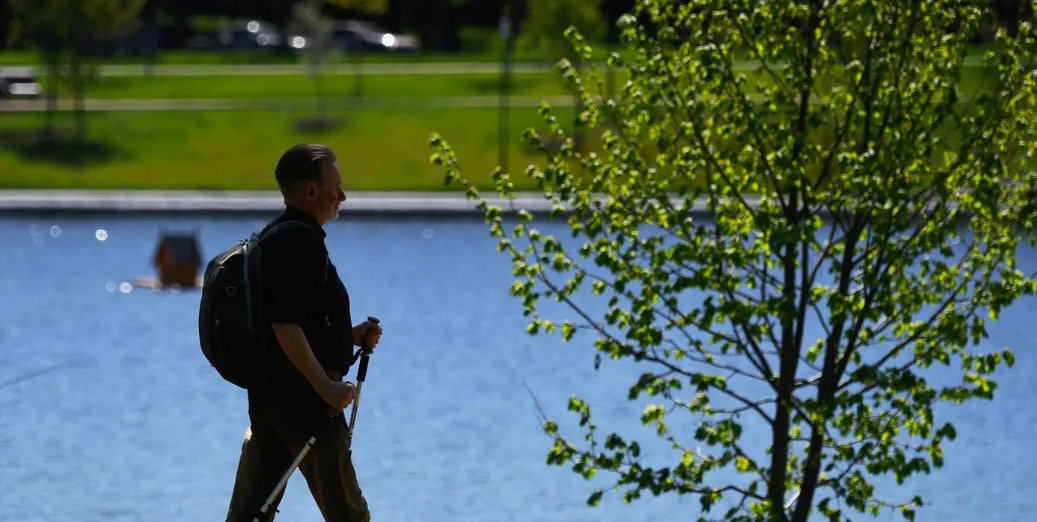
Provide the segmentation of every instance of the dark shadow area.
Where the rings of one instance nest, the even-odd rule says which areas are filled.
[[[536,79],[539,75],[512,75],[509,84],[509,92],[517,96],[523,96],[523,92],[530,92],[535,87],[543,85],[543,82]],[[500,92],[501,79],[495,75],[485,75],[465,81],[476,92],[490,95]],[[572,89],[564,85],[563,81],[559,75],[555,80],[558,85],[563,87],[563,94],[571,93]]]
[[[127,158],[129,154],[113,143],[90,139],[80,140],[76,139],[74,130],[59,128],[48,135],[43,129],[0,130],[0,149],[12,151],[26,161],[64,166],[85,167]]]
[[[549,155],[555,155],[559,153],[563,144],[563,139],[557,137],[553,135],[545,129],[540,131],[538,128],[538,132],[541,137],[544,148]],[[566,138],[573,138],[574,146],[576,151],[584,151],[588,140],[585,129],[581,132],[575,132],[571,129],[566,129]],[[527,143],[523,145],[527,154],[536,155],[543,154],[538,148]]]
[[[125,89],[136,83],[140,83],[141,78],[148,80],[154,79],[161,80],[161,77],[149,76],[139,76],[141,77],[125,76],[105,76],[94,79],[90,87],[108,89]]]
[[[616,134],[622,133],[620,129],[611,119],[603,119],[597,127],[593,128],[582,127],[576,128],[572,122],[562,122],[562,127],[565,132],[565,137],[573,139],[575,149],[580,152],[587,152],[592,149],[600,150],[602,136],[607,129]],[[563,139],[556,136],[546,126],[538,125],[533,128],[540,137],[547,152],[552,155],[558,154],[563,144]],[[536,155],[542,154],[541,150],[530,144],[523,141],[523,147],[527,154]]]
[[[309,135],[319,135],[337,130],[346,124],[343,119],[331,117],[321,117],[318,116],[314,117],[301,118],[295,121],[293,127],[297,133]]]

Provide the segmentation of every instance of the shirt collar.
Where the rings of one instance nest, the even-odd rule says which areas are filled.
[[[320,234],[322,238],[326,237],[326,233],[317,221],[315,217],[304,211],[290,205],[286,205],[284,216],[286,220],[293,220],[302,222],[308,225]]]

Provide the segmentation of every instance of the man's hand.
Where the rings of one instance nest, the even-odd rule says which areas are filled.
[[[379,342],[382,329],[379,324],[368,321],[366,321],[352,328],[354,345],[363,348],[368,351],[373,351]]]
[[[330,405],[334,413],[340,413],[356,398],[356,387],[351,383],[328,379],[326,383],[319,392],[324,401]]]

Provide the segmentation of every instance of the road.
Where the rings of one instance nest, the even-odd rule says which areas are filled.
[[[143,65],[102,65],[99,69],[100,75],[113,77],[128,76],[281,76],[307,74],[307,67],[300,64],[249,64],[227,65],[174,65],[170,64],[147,67]],[[325,65],[323,73],[331,75],[352,75],[358,72],[363,75],[450,75],[499,74],[502,66],[497,63],[474,63],[376,63],[364,64],[359,68],[347,63],[333,63]],[[554,65],[547,63],[513,63],[511,71],[515,74],[537,74],[553,71]]]
[[[98,73],[102,76],[114,77],[141,76],[279,76],[307,74],[307,66],[300,64],[159,64],[150,66],[142,64],[109,64],[99,66]],[[500,73],[502,64],[495,62],[443,62],[439,63],[365,63],[359,68],[349,63],[331,63],[324,66],[323,74],[334,75],[406,75],[495,75]],[[512,74],[547,74],[555,69],[554,63],[517,62],[512,64],[511,70]],[[739,60],[734,63],[735,70],[751,70],[759,65],[756,60]],[[979,55],[970,55],[965,60],[965,66],[977,66],[982,59]],[[43,75],[47,74],[46,68],[35,66],[36,74]],[[600,69],[604,69],[604,64],[597,64]],[[782,64],[772,64],[774,68]]]
[[[117,112],[154,111],[257,110],[314,109],[318,103],[316,99],[257,100],[214,99],[86,99],[84,105],[87,111],[113,111]],[[351,109],[462,108],[484,108],[499,107],[500,99],[495,96],[471,96],[467,97],[423,98],[365,98],[357,102],[346,100],[328,100],[327,107],[334,110]],[[46,100],[0,100],[0,112],[40,112],[46,110]],[[543,100],[552,105],[567,105],[572,103],[573,96],[550,96],[546,97],[510,97],[510,107],[537,107]],[[73,110],[73,100],[59,99],[58,110]]]
[[[248,64],[226,65],[187,65],[163,64],[151,66],[141,65],[114,64],[100,66],[99,73],[104,76],[142,76],[146,75],[161,76],[270,76],[306,74],[306,66],[299,64]],[[345,63],[326,64],[323,74],[342,75],[350,75],[358,72],[363,75],[465,75],[482,74],[491,75],[500,74],[501,63],[461,62],[456,63],[445,62],[441,63],[364,63],[358,70],[353,64]],[[518,62],[512,64],[512,74],[540,74],[554,70],[554,63]],[[758,62],[754,60],[739,60],[734,63],[736,70],[751,70],[758,66]],[[981,59],[980,55],[971,55],[965,59],[965,65],[978,65]],[[37,68],[38,75],[46,72],[41,68]],[[605,68],[600,63],[598,68]]]

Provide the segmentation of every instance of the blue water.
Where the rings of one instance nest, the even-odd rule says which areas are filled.
[[[32,217],[0,219],[0,458],[0,520],[19,522],[211,521],[223,520],[247,417],[244,394],[218,378],[196,348],[197,292],[170,293],[128,288],[123,282],[155,273],[149,262],[160,230],[197,231],[207,258],[263,224],[263,218],[105,217]],[[595,372],[590,337],[565,345],[551,338],[527,336],[519,302],[509,296],[510,262],[498,252],[481,221],[352,221],[344,219],[328,226],[328,245],[351,293],[354,318],[379,315],[386,331],[364,387],[354,446],[355,463],[376,522],[445,521],[687,521],[699,517],[698,499],[645,498],[627,506],[607,494],[602,508],[586,508],[585,497],[595,488],[612,484],[605,473],[592,482],[543,462],[552,442],[542,432],[530,388],[549,415],[572,425],[565,404],[572,393],[590,398],[601,430],[622,429],[651,441],[652,430],[636,428],[642,406],[625,400],[635,369],[607,361]],[[946,468],[885,491],[905,500],[920,492],[934,505],[919,512],[919,521],[1029,521],[1037,510],[1037,484],[1030,479],[1037,464],[1032,442],[1037,416],[1037,365],[1031,331],[1037,304],[1026,299],[1007,311],[993,328],[989,345],[1014,347],[1018,366],[1000,374],[996,400],[940,410],[957,425],[959,438],[946,446]],[[321,520],[301,475],[290,481],[278,521]],[[1037,268],[1037,253],[1024,253],[1023,266]],[[900,520],[886,512],[878,520]],[[653,458],[667,455],[656,446]]]

